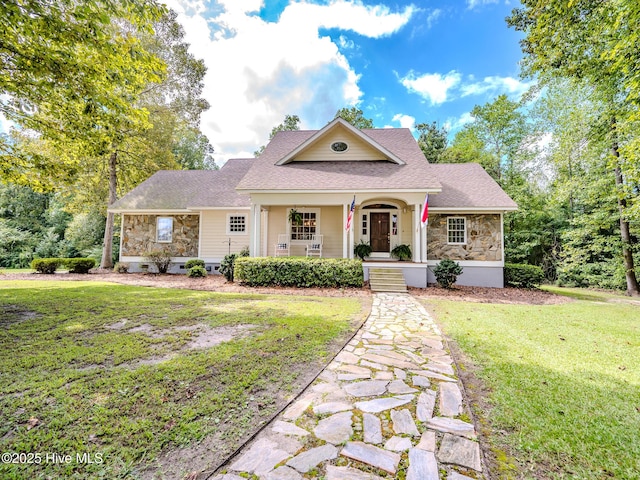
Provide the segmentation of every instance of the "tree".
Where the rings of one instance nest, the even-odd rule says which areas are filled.
[[[336,112],[335,118],[341,118],[343,119],[355,127],[359,129],[370,129],[374,128],[373,121],[365,117],[363,111],[356,107],[344,107]]]
[[[442,159],[445,151],[448,145],[448,133],[446,129],[438,127],[436,122],[429,123],[421,123],[416,125],[416,130],[419,132],[418,143],[428,161],[432,163],[439,163]]]
[[[282,123],[272,128],[271,132],[269,136],[269,141],[273,139],[278,132],[285,131],[295,131],[299,130],[300,119],[298,115],[292,115],[286,114]],[[263,145],[253,154],[257,157],[263,152],[266,147],[267,146]]]
[[[637,110],[640,88],[638,68],[640,64],[637,46],[640,37],[635,24],[629,22],[640,18],[639,7],[628,2],[603,2],[596,0],[552,0],[545,2],[534,0],[522,0],[522,8],[514,9],[507,21],[509,25],[526,34],[521,44],[524,55],[524,74],[537,75],[543,83],[555,78],[568,78],[587,81],[594,89],[597,96],[603,100],[604,109],[594,128],[608,139],[610,150],[609,156],[610,172],[615,179],[623,260],[628,294],[640,296],[640,286],[636,278],[633,251],[636,243],[630,229],[630,218],[640,211],[632,207],[637,204],[639,194],[628,186],[640,182],[637,152],[631,146],[638,144],[637,124],[638,118]],[[621,152],[631,157],[622,157]],[[627,54],[621,59],[621,53]]]
[[[163,69],[163,64],[141,47],[134,34],[150,29],[153,22],[166,10],[154,0],[109,1],[105,0],[92,0],[81,2],[62,0],[54,2],[33,0],[0,2],[0,28],[3,33],[0,42],[0,94],[6,95],[0,103],[0,112],[23,129],[33,130],[41,138],[55,139],[63,143],[80,139],[97,151],[103,150],[110,140],[108,128],[115,120],[135,124],[145,124],[146,112],[133,104],[131,100],[150,79],[159,79]],[[0,170],[4,179],[29,182],[25,170],[40,167],[40,159],[24,155],[16,148],[16,144],[0,139]]]

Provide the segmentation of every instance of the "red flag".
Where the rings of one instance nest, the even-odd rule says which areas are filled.
[[[424,228],[428,223],[428,194],[427,192],[424,202],[421,218],[422,227]]]
[[[355,207],[355,194],[350,208],[350,209],[345,227],[345,230],[349,231],[351,228],[354,213]]]

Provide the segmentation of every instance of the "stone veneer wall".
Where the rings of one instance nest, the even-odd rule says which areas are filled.
[[[170,248],[173,257],[183,257],[194,258],[198,257],[199,215],[185,215],[124,215],[123,222],[123,234],[121,252],[121,256],[144,256],[150,251]],[[157,220],[159,216],[173,218],[173,241],[169,243],[159,243],[155,242]]]
[[[428,231],[428,260],[439,260],[448,258],[453,260],[502,261],[501,217],[497,214],[447,215],[434,214],[429,216]],[[448,245],[447,240],[447,217],[466,217],[467,241],[466,245]]]

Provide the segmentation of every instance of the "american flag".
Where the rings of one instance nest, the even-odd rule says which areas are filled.
[[[427,193],[424,201],[421,218],[422,227],[424,228],[428,223],[428,193]]]
[[[350,208],[350,209],[345,227],[345,230],[349,231],[351,229],[352,223],[355,207],[355,194]]]

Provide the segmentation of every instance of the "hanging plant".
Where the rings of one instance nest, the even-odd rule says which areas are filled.
[[[294,208],[292,208],[289,212],[288,218],[289,222],[293,225],[298,225],[302,224],[303,219],[303,215]]]

